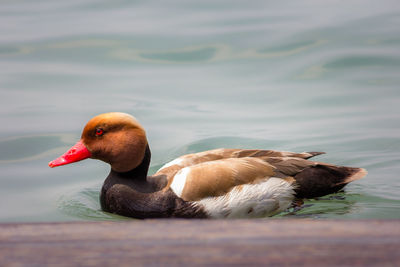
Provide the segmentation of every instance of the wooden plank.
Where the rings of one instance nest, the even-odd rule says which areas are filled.
[[[120,222],[87,222],[65,223],[15,224],[0,224],[0,266],[72,265],[91,266],[117,265],[122,266],[185,265],[223,265],[227,264],[244,265],[281,265],[302,266],[306,265],[325,266],[341,265],[362,266],[400,266],[400,220],[379,221],[375,220],[355,221],[344,220],[338,221],[314,220],[154,220]]]

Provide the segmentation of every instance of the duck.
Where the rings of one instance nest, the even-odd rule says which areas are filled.
[[[144,129],[136,118],[126,113],[118,112],[111,112],[98,115],[89,120],[83,130],[80,140],[65,153],[48,164],[51,168],[76,162],[89,158],[100,160],[110,165],[110,171],[103,184],[100,194],[100,206],[103,211],[120,215],[139,219],[156,218],[260,218],[272,216],[285,211],[295,203],[300,203],[304,199],[316,198],[337,192],[349,183],[362,178],[368,173],[362,168],[340,166],[308,160],[325,152],[294,152],[258,149],[215,149],[181,156],[165,164],[153,176],[148,176],[151,157],[151,153]]]

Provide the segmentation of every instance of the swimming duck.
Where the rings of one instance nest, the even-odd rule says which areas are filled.
[[[164,218],[169,217],[192,218],[250,218],[270,216],[285,210],[298,199],[319,197],[336,192],[352,181],[362,178],[368,172],[361,168],[345,167],[307,160],[311,158],[324,152],[307,152],[299,153],[252,149],[216,149],[182,156],[164,165],[152,176],[147,176],[151,154],[144,129],[134,117],[125,113],[113,112],[99,115],[91,119],[85,126],[79,141],[63,155],[49,163],[50,168],[79,161],[88,158],[98,159],[110,164],[111,170],[102,187],[100,197],[101,207],[104,211],[135,218]]]

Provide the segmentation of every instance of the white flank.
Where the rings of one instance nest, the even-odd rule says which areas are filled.
[[[196,204],[202,206],[209,215],[213,218],[251,218],[271,216],[287,209],[294,198],[295,193],[291,184],[284,180],[279,178],[271,178],[263,182],[256,184],[248,184],[234,187],[230,192],[225,195],[217,197],[211,197],[194,202]]]
[[[190,172],[190,168],[188,167],[186,167],[182,169],[175,175],[171,184],[170,187],[173,191],[178,197],[181,197],[186,181],[187,177]]]
[[[180,164],[183,160],[181,158],[177,158],[167,163],[161,167],[158,171],[159,171],[165,168],[175,165],[180,165]]]

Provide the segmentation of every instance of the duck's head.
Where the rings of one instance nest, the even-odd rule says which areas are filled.
[[[142,161],[144,157],[147,145],[147,141],[145,132],[143,128],[135,118],[129,114],[117,112],[112,112],[98,115],[90,120],[85,126],[81,136],[81,140],[60,157],[50,162],[48,166],[53,167],[64,165],[82,160],[88,158],[98,159],[110,164],[113,170],[119,172],[125,172],[136,168]]]

